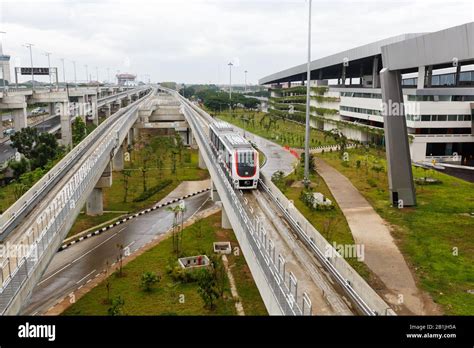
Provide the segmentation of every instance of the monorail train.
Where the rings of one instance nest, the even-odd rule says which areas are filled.
[[[220,157],[227,174],[227,176],[234,188],[239,189],[256,189],[259,181],[259,152],[243,137],[234,131],[231,125],[222,121],[218,121],[210,124],[209,129],[211,143],[213,151],[218,158]]]

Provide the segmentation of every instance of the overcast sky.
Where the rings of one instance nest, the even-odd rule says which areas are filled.
[[[65,58],[67,80],[73,80],[73,60],[77,61],[77,80],[86,80],[85,63],[95,80],[97,65],[100,80],[107,79],[107,66],[111,77],[118,71],[143,75],[150,74],[152,81],[176,81],[190,83],[228,83],[229,77],[227,62],[233,61],[233,83],[244,83],[244,71],[248,70],[248,83],[256,83],[261,77],[304,62],[306,58],[307,20],[307,0],[219,0],[119,1],[115,0],[91,1],[44,1],[0,0],[0,31],[8,32],[0,36],[5,53],[12,55],[12,66],[30,66],[29,53],[23,44],[33,43],[33,60],[35,66],[47,66],[45,51],[51,52],[52,66],[62,67],[59,58]],[[435,31],[474,21],[474,0],[370,1],[337,0],[323,1],[313,0],[312,59],[403,33]]]

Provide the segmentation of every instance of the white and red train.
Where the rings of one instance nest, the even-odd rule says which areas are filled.
[[[235,189],[256,189],[258,185],[260,169],[259,166],[259,153],[251,144],[251,143],[235,131],[230,124],[222,121],[218,121],[210,124],[209,129],[209,134],[213,151],[218,158],[220,158],[227,173],[227,177]]]

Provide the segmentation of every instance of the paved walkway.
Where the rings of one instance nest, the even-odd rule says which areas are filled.
[[[263,152],[266,158],[266,164],[261,168],[261,172],[270,177],[277,171],[282,171],[286,176],[292,173],[294,169],[294,165],[297,160],[288,150],[286,150],[281,146],[269,140],[249,132],[232,124],[232,126],[236,131],[245,136],[245,138],[255,143],[259,150]]]
[[[395,306],[400,308],[399,300],[403,299],[403,303],[408,310],[415,314],[426,314],[423,296],[417,287],[409,268],[391,235],[386,222],[379,216],[368,202],[347,178],[321,159],[316,157],[316,164],[318,172],[325,181],[345,216],[356,243],[364,245],[365,251],[365,264],[378,276],[391,293],[384,294],[386,300]]]

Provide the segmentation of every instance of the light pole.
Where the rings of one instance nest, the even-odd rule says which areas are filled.
[[[232,69],[233,63],[231,62],[228,63],[229,69],[229,97],[230,102],[229,104],[231,110],[232,108],[232,103],[231,105],[232,95]]]
[[[5,93],[5,71],[3,65],[2,67],[2,80],[3,90]],[[1,41],[0,42],[0,54],[3,54],[3,51]],[[0,31],[0,34],[6,34],[6,32],[2,31]],[[0,122],[2,122],[2,118],[0,116]]]
[[[247,91],[247,75],[248,71],[246,70],[244,71],[245,75],[245,94]]]
[[[310,65],[311,61],[311,20],[312,0],[309,0],[308,30],[308,50],[307,73],[307,84],[306,107],[306,118],[305,141],[305,152],[304,175],[304,180],[305,184],[309,184],[310,181],[309,176],[309,165],[310,157],[309,153],[310,131],[310,93],[311,69]]]
[[[32,48],[33,44],[29,43],[27,43],[26,42],[25,47],[29,48],[30,53],[31,71],[32,89],[33,92],[34,90],[34,76],[33,65],[33,61]]]
[[[63,73],[63,79],[65,86],[66,84],[66,79],[65,64],[65,60],[66,59],[62,58],[60,59],[62,63]]]
[[[99,84],[99,71],[97,65],[96,67],[96,74],[97,84]]]
[[[88,69],[88,65],[86,65],[88,64],[84,65],[86,72],[86,83],[89,83],[89,76]]]
[[[107,68],[107,83],[110,83],[110,68]]]
[[[74,80],[76,88],[77,88],[77,81],[76,66],[76,62],[74,61],[72,61],[73,65],[74,73]]]
[[[50,87],[52,90],[52,83],[51,72],[50,55],[53,53],[49,52],[45,52],[44,55],[47,56],[48,62],[49,79],[50,81]]]

